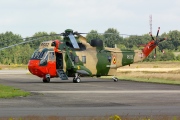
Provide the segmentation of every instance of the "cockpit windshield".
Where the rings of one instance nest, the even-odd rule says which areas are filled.
[[[44,49],[40,52],[38,48],[33,54],[31,58],[32,59],[41,59],[46,56],[46,55],[48,51],[46,48]]]
[[[39,55],[39,59],[41,59],[45,57],[47,53],[47,51],[42,51]]]
[[[33,53],[33,56],[32,54],[31,59],[38,59],[38,57],[40,53],[38,49]]]

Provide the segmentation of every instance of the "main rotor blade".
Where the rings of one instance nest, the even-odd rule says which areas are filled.
[[[125,34],[113,33],[78,33],[79,34],[99,34],[103,35],[103,34],[116,35],[129,36],[142,36],[140,35],[133,35]],[[76,34],[77,34],[77,33],[76,33]]]
[[[75,38],[71,32],[68,36],[69,37],[72,44],[75,49],[80,49],[78,44]]]
[[[27,43],[37,40],[44,37],[55,36],[62,36],[62,34],[53,34],[51,35],[46,35],[34,37],[29,37],[20,39],[18,40],[23,40],[21,39],[25,40],[25,41],[15,44],[11,45],[6,47],[0,48],[0,52],[2,50],[16,46]],[[29,39],[33,39],[34,40],[29,40]]]
[[[23,44],[37,40],[38,39],[33,39],[35,40],[30,40],[19,43],[11,45],[6,47],[0,48],[0,51],[5,49],[9,48]]]

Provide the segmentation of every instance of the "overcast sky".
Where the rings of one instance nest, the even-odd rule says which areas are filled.
[[[96,30],[99,32],[103,32],[109,28],[113,28],[117,29],[120,33],[129,34],[136,34],[140,35],[144,34],[149,33],[150,29],[149,20],[149,15],[152,15],[152,24],[153,34],[155,35],[158,27],[161,27],[160,33],[167,32],[171,30],[180,30],[180,0],[0,0],[0,33],[3,33],[7,31],[11,31],[16,34],[19,34],[23,37],[28,37],[32,36],[35,32],[44,31],[49,33],[50,32],[62,33],[66,29],[70,28],[75,31],[82,32],[88,32],[92,30]]]

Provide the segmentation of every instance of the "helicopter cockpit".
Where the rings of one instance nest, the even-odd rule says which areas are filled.
[[[49,50],[46,48],[45,48],[41,51],[38,49],[34,52],[31,58],[32,59],[40,60],[40,61],[39,65],[42,66],[48,65],[47,64],[48,60],[54,61],[55,60],[55,56],[54,51],[50,50]]]

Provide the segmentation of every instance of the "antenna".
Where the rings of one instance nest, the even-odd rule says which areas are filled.
[[[150,15],[149,18],[150,31],[150,34],[152,34],[152,15]]]

